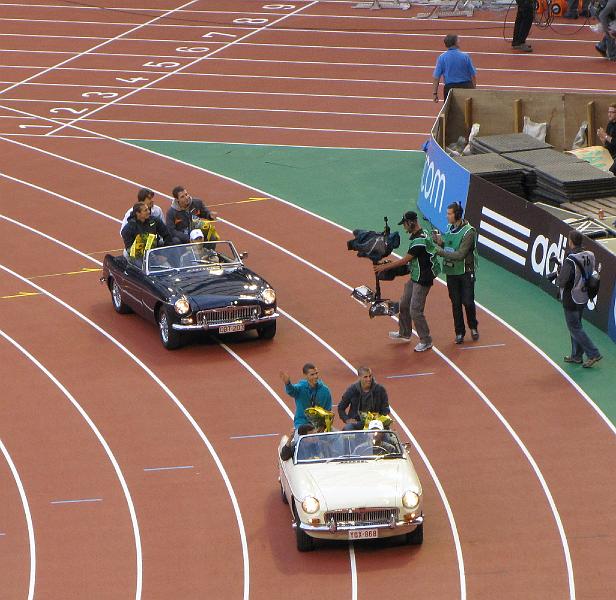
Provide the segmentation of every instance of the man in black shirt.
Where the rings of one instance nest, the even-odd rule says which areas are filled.
[[[410,279],[406,284],[400,301],[399,332],[390,332],[390,338],[400,341],[410,341],[413,323],[420,340],[414,350],[418,352],[423,352],[432,348],[432,340],[428,324],[424,315],[425,303],[434,279],[441,270],[437,260],[434,242],[426,236],[418,222],[417,212],[407,210],[399,224],[404,226],[405,231],[410,234],[410,245],[407,254],[399,260],[375,265],[374,270],[377,274],[384,271],[409,265]]]
[[[606,126],[606,129],[600,128],[597,132],[598,137],[608,151],[609,151],[612,158],[616,159],[616,103],[611,103],[608,108],[608,122]],[[610,168],[611,172],[616,175],[616,160],[615,160]]]
[[[347,388],[338,404],[338,413],[341,419],[345,424],[343,430],[363,430],[363,425],[360,414],[369,412],[384,415],[388,415],[390,411],[387,393],[384,387],[375,381],[371,369],[367,367],[362,366],[358,368],[358,381]]]
[[[170,235],[164,223],[158,219],[151,217],[149,207],[143,202],[137,202],[134,206],[125,226],[121,229],[121,235],[123,239],[126,251],[126,255],[140,264],[143,257],[146,251],[157,246],[160,238],[165,246],[172,243]]]

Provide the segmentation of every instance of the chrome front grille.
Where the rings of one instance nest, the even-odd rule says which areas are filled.
[[[245,306],[236,306],[205,310],[197,312],[197,323],[200,325],[214,326],[229,323],[249,321],[260,317],[261,309],[259,305],[249,305]]]
[[[333,520],[337,526],[379,525],[384,524],[389,524],[392,520],[397,521],[399,513],[398,508],[368,508],[364,509],[340,510],[325,513],[325,523],[328,524]]]

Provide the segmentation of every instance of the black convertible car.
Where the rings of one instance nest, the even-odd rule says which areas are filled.
[[[242,261],[245,255],[239,255],[231,242],[217,241],[161,247],[147,251],[142,260],[110,255],[105,256],[101,280],[110,290],[113,307],[119,313],[135,312],[158,325],[161,341],[167,350],[181,346],[183,332],[205,331],[223,334],[255,329],[261,339],[272,339],[276,332],[276,294],[266,281],[247,268]]]

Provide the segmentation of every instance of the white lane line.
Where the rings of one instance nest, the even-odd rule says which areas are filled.
[[[47,290],[0,263],[0,269],[34,288],[42,294],[61,305],[93,328],[125,354],[142,369],[156,383],[178,408],[189,422],[207,448],[219,471],[229,494],[237,521],[242,549],[243,561],[243,600],[249,600],[249,559],[246,534],[238,500],[228,475],[219,456],[208,438],[197,422],[183,404],[165,383],[156,375],[152,369],[109,333],[82,313]],[[15,224],[25,228],[61,245],[68,249],[72,248],[63,242],[23,224],[11,220]],[[99,261],[75,249],[77,253],[100,265]],[[33,185],[22,181],[26,185]],[[9,217],[1,217],[7,220]],[[119,219],[112,219],[119,222]]]
[[[92,136],[64,135],[59,135],[55,136],[52,136],[52,139],[83,139],[94,140],[98,139],[100,140],[104,138],[101,138]],[[31,138],[41,137],[40,134],[30,133],[20,133],[4,132],[0,132],[0,136],[23,137],[33,137]],[[141,140],[144,141],[150,141],[148,137],[147,140]],[[139,138],[135,138],[136,142]],[[167,141],[173,141],[172,139]]]
[[[25,79],[5,89],[0,90],[0,94],[3,94],[8,91],[17,87],[21,84],[30,81],[35,78],[45,74],[64,64],[81,57],[118,39],[151,24],[155,23],[159,19],[164,18],[185,7],[195,3],[198,0],[191,0],[175,9],[169,10],[162,15],[157,16],[144,23],[140,24],[133,28],[105,41],[85,51],[75,54],[67,59],[40,72],[36,73]],[[33,20],[27,19],[24,21],[33,22]],[[1,21],[6,19],[0,19]]]
[[[204,40],[183,40],[144,38],[132,38],[126,37],[118,38],[87,36],[65,35],[34,34],[20,33],[0,33],[0,37],[20,37],[50,39],[65,39],[70,40],[77,39],[106,41],[110,41],[114,39],[119,42],[129,41],[130,42],[161,43],[186,44],[202,44]],[[221,44],[225,42],[211,41],[210,44]],[[88,52],[88,54],[96,55],[97,53]],[[31,50],[22,50],[28,52]],[[55,53],[58,51],[52,51]]]
[[[6,536],[6,533],[2,532],[0,532],[0,537],[2,537]]]
[[[502,29],[503,25],[502,21],[474,19],[442,19],[434,20],[418,19],[414,17],[393,17],[377,16],[373,13],[369,16],[361,15],[356,13],[347,15],[306,13],[300,16],[304,18],[324,19],[329,18],[350,21],[354,19],[381,20],[392,20],[407,24],[415,24],[419,27],[424,27],[428,23],[437,24],[443,22],[454,23],[458,25],[462,23],[479,23],[492,24],[494,29]],[[34,22],[105,25],[129,26],[135,23],[92,21],[76,21],[44,19],[2,18],[0,21],[23,21]],[[212,13],[225,15],[229,14],[272,15],[284,14],[275,12],[261,13],[250,11],[245,12],[192,10],[178,10],[177,13]],[[152,27],[167,27],[194,28],[198,25],[156,24]],[[559,22],[558,27],[572,27],[581,28],[579,23],[572,24]],[[130,10],[134,9],[113,7],[113,11]],[[86,8],[82,6],[72,5],[68,7],[64,6],[59,8]],[[216,27],[232,28],[232,25],[217,24]],[[138,9],[143,11],[156,10],[162,13],[161,9]],[[416,6],[428,6],[428,3],[420,3]],[[337,2],[341,4],[347,4],[353,2]],[[547,41],[558,41],[548,37]],[[237,27],[243,29],[249,29],[249,27]],[[31,8],[32,5],[23,5]],[[507,25],[513,25],[513,21]],[[530,38],[534,41],[538,38]],[[466,31],[462,28],[461,32]],[[329,3],[334,3],[330,0]]]
[[[5,332],[0,329],[0,336],[8,342],[39,369],[58,389],[73,406],[91,429],[107,456],[115,472],[126,501],[134,536],[136,567],[136,582],[135,599],[140,600],[142,592],[143,568],[142,550],[140,532],[136,511],[129,488],[122,470],[109,445],[96,425],[82,406],[51,371],[23,346]],[[0,218],[21,226],[21,224],[6,216],[0,214]]]
[[[358,596],[358,591],[357,572],[355,552],[354,545],[352,541],[349,544],[349,552],[350,568],[352,576],[351,579],[351,588],[352,586],[351,595],[352,599],[356,600]]]
[[[393,31],[363,30],[324,29],[314,28],[284,28],[271,31],[277,33],[328,34],[358,36],[366,35],[371,36],[391,36],[421,38],[436,38],[440,40],[444,37],[442,33],[436,33]],[[59,35],[16,33],[0,33],[0,36],[11,37],[54,38],[66,39],[109,40],[107,37]],[[140,38],[131,38],[123,37],[117,41],[152,42],[174,43],[185,44],[202,44],[204,40],[166,39]],[[542,38],[532,37],[533,42],[568,43],[589,44],[593,40],[572,38]],[[504,41],[502,36],[474,35],[463,33],[464,39],[493,40],[500,42]],[[241,29],[255,29],[249,28],[217,24],[216,28]],[[474,51],[466,49],[472,56]],[[197,26],[185,26],[194,29]],[[271,16],[276,13],[267,13]],[[223,42],[209,42],[213,43],[225,43]],[[80,23],[78,20],[72,23]]]
[[[406,64],[370,63],[352,62],[295,60],[273,59],[218,57],[214,60],[222,61],[282,64],[317,65],[352,67],[389,68],[392,69],[434,69],[434,65]],[[537,73],[575,75],[595,75],[614,76],[614,72],[595,72],[551,70],[496,68],[490,68],[482,66],[478,66],[481,72],[488,71],[507,73]],[[181,73],[180,76],[210,76],[217,74],[201,73],[191,73]],[[369,81],[379,81],[377,80],[366,80]]]
[[[250,439],[259,438],[276,437],[282,435],[279,433],[268,433],[266,434],[256,434],[248,435],[230,436],[229,440],[230,439],[236,440],[239,439]]]
[[[388,113],[367,113],[332,111],[307,110],[270,108],[236,107],[192,105],[149,104],[129,103],[120,103],[115,107],[129,107],[173,109],[227,111],[277,113],[281,113],[317,115],[336,115],[366,117],[380,117],[410,119],[429,119],[434,121],[435,115],[394,114]],[[94,105],[106,105],[106,102],[65,100],[61,100],[6,98],[2,100],[5,102],[54,103],[52,104],[64,103]],[[85,121],[100,122],[107,122],[107,119],[84,119]],[[129,121],[122,122],[137,123],[149,123],[146,121]],[[185,122],[181,124],[189,125],[194,123]],[[169,124],[167,121],[162,123]],[[159,123],[156,121],[150,123]]]
[[[34,596],[36,579],[36,550],[35,539],[32,516],[26,493],[18,471],[2,439],[0,439],[0,451],[4,457],[8,465],[16,484],[20,497],[25,517],[28,533],[29,555],[29,579],[27,600],[33,600]]]
[[[368,52],[396,52],[416,54],[418,53],[435,54],[442,55],[442,49],[395,48],[385,47],[340,46],[300,44],[262,43],[239,43],[240,46],[259,47],[291,48],[304,49],[315,49]],[[469,53],[475,56],[495,56],[529,58],[574,59],[597,60],[597,55],[575,55],[569,54],[565,56],[561,54],[543,54],[539,53],[525,54],[515,54],[511,52],[498,52],[474,51]]]
[[[252,146],[296,148],[319,148],[331,150],[364,150],[375,151],[392,152],[415,153],[419,152],[423,153],[423,150],[417,149],[395,148],[380,148],[356,146],[329,146],[309,145],[287,144],[260,143],[256,144],[249,144]],[[130,138],[131,141],[145,141],[149,142],[156,141],[166,141],[180,143],[216,144],[221,142],[205,142],[201,140],[193,140],[187,139],[183,140],[173,139]],[[246,145],[245,142],[227,142],[226,140],[225,145]],[[94,138],[86,136],[78,136],[82,139],[94,139]],[[5,135],[14,135],[12,134],[4,134],[0,133],[0,136]],[[33,134],[32,137],[40,137]]]
[[[291,420],[295,419],[293,413],[279,395],[255,369],[245,360],[238,354],[223,342],[219,341],[219,345],[231,356],[238,362],[258,381],[285,411]],[[349,549],[351,576],[351,600],[357,600],[357,578],[356,565],[353,546],[350,543]]]
[[[244,581],[243,600],[249,600],[249,571],[247,539],[238,501],[227,473],[220,459],[213,446],[199,425],[185,407],[165,383],[155,374],[153,370],[109,333],[82,313],[47,290],[4,265],[0,263],[0,269],[34,288],[41,293],[62,306],[87,323],[123,352],[149,375],[175,404],[193,427],[209,451],[224,481],[231,499],[238,525],[242,548],[244,571]],[[52,236],[43,235],[50,240]],[[66,247],[65,243],[59,242]]]
[[[466,346],[462,346],[457,349],[466,351],[467,350],[473,350],[478,349],[489,348],[502,347],[506,345],[507,344],[501,343],[495,343],[497,344],[478,345]]]
[[[427,136],[430,132],[411,132],[389,131],[362,130],[346,129],[298,127],[271,125],[264,124],[260,125],[232,124],[209,123],[170,122],[160,121],[138,121],[114,119],[82,119],[82,122],[135,125],[154,125],[192,127],[234,128],[276,130],[308,131],[346,133],[351,133],[413,136],[414,135]],[[53,133],[59,131],[65,128],[63,126],[43,135],[47,137],[57,134]],[[66,127],[70,126],[72,122],[67,122]]]
[[[436,373],[432,372],[425,372],[421,373],[402,374],[398,375],[391,375],[384,377],[387,379],[393,379],[412,378],[417,377],[434,375]]]
[[[167,471],[176,470],[187,470],[195,468],[193,465],[182,465],[180,466],[174,466],[156,467],[152,467],[144,468],[143,471],[146,472]]]
[[[59,500],[54,500],[49,503],[55,505],[66,504],[89,503],[101,502],[104,500],[101,498],[87,498],[83,499],[79,499]]]
[[[139,88],[131,91],[110,101],[107,106],[112,105],[136,93],[170,77],[175,74],[180,72],[189,67],[197,64],[221,51],[238,44],[244,40],[273,26],[295,15],[317,3],[318,0],[313,1],[292,11],[279,18],[267,23],[267,24],[240,37],[216,49],[196,58],[192,61],[178,67],[156,79],[148,82]],[[72,126],[75,123],[80,121],[105,108],[105,106],[96,109],[74,119],[68,123],[44,135],[48,136],[56,133],[66,127]]]
[[[465,571],[463,553],[458,530],[452,508],[438,476],[427,455],[404,421],[390,404],[391,413],[410,440],[421,458],[434,482],[444,507],[452,534],[457,559],[460,591],[460,599],[465,600],[467,596]],[[327,342],[304,324],[278,306],[279,312],[323,346],[354,374],[358,374],[355,368],[349,361]]]

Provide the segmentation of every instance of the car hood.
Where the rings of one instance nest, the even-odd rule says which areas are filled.
[[[220,269],[198,268],[163,274],[157,277],[159,285],[166,289],[168,293],[179,296],[183,295],[187,297],[195,310],[225,306],[238,300],[242,303],[249,303],[259,300],[258,295],[269,286],[266,281],[262,279],[245,267],[225,267]]]
[[[384,459],[380,460],[302,464],[296,466],[301,475],[304,485],[299,486],[307,490],[311,488],[326,505],[323,510],[334,510],[352,508],[379,507],[392,507],[399,506],[403,492],[409,489],[421,489],[414,471],[406,459]]]

